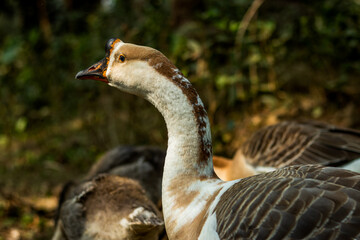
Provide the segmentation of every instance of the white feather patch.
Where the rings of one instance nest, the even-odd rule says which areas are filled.
[[[216,232],[217,224],[216,214],[214,212],[213,214],[209,216],[205,222],[201,232],[198,239],[201,240],[220,240],[218,233]]]
[[[264,173],[268,172],[271,172],[277,170],[277,168],[269,167],[261,166],[258,166],[254,167],[254,169],[257,175],[258,174]]]
[[[341,167],[341,168],[352,171],[360,173],[360,158],[358,159],[352,160],[351,162],[342,166]]]

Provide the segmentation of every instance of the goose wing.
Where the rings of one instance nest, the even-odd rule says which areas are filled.
[[[214,210],[217,220],[217,229],[220,239],[356,239],[360,238],[360,175],[346,170],[310,165],[286,167],[269,173],[257,175],[243,179],[236,183],[223,194]]]
[[[329,166],[336,166],[344,164],[354,159],[360,158],[360,131],[338,127],[317,122],[307,121],[301,122],[283,122],[261,129],[254,134],[248,141],[244,143],[240,150],[248,162],[254,166],[280,167],[301,164],[319,164]]]

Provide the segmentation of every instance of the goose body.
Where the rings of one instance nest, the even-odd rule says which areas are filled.
[[[52,240],[74,240],[87,239],[98,240],[107,239],[111,240],[124,239],[132,239],[136,240],[145,239],[157,240],[162,229],[163,222],[160,213],[150,199],[147,198],[145,192],[138,182],[130,179],[112,175],[103,175],[97,176],[90,181],[86,181],[78,185],[73,190],[70,197],[63,203],[60,209],[60,217],[57,224],[57,228]]]
[[[249,176],[263,172],[272,171],[279,168],[293,165],[316,164],[338,167],[357,172],[360,172],[360,132],[356,130],[338,127],[323,123],[311,121],[284,121],[261,129],[255,132],[237,151],[233,159],[229,159],[218,157],[214,157],[214,165],[218,165],[219,169],[214,168],[220,178],[227,181]]]
[[[360,237],[360,175],[354,172],[317,166],[298,166],[283,168],[276,171],[227,182],[218,179],[213,169],[210,127],[206,112],[199,96],[191,84],[171,62],[160,52],[151,48],[125,43],[118,39],[110,39],[105,47],[106,55],[104,59],[76,75],[77,79],[93,79],[102,81],[125,92],[131,93],[147,99],[163,114],[168,130],[168,146],[165,161],[162,189],[163,210],[166,230],[170,239],[284,239],[355,239]]]
[[[79,182],[69,182],[64,188],[60,196],[59,205],[56,220],[56,228],[52,240],[75,240],[86,239],[90,240],[113,239],[139,239],[146,240],[150,239],[157,240],[163,231],[163,223],[162,216],[156,205],[160,204],[161,194],[162,166],[164,162],[165,152],[158,148],[145,146],[118,146],[105,154],[94,164],[85,178]]]

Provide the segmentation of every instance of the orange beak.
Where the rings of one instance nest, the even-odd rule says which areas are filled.
[[[108,59],[104,58],[87,69],[81,71],[76,74],[75,78],[80,80],[89,79],[101,81],[106,83],[110,83],[109,82],[106,76],[107,64],[107,60]]]

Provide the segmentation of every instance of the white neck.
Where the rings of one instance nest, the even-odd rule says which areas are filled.
[[[165,120],[168,131],[168,146],[163,175],[162,200],[165,223],[169,236],[178,240],[183,228],[189,229],[185,226],[203,216],[202,212],[205,208],[206,200],[216,192],[219,187],[217,183],[219,180],[215,178],[212,159],[211,138],[210,128],[208,118],[202,102],[195,90],[191,85],[189,81],[180,74],[177,69],[173,69],[174,73],[171,80],[166,76],[156,74],[156,78],[152,83],[152,90],[148,91],[144,97],[152,103],[162,114]],[[210,182],[214,182],[212,186],[206,185]],[[199,228],[195,224],[194,228]]]
[[[160,111],[164,118],[167,126],[168,134],[168,147],[164,171],[164,179],[170,179],[181,176],[189,178],[210,178],[214,177],[212,158],[211,137],[209,122],[202,102],[196,92],[196,102],[190,102],[189,98],[181,87],[177,85],[166,77],[161,75],[157,74],[157,78],[154,84],[156,91],[149,91],[145,97],[148,100]],[[180,75],[175,75],[188,83],[186,91],[190,89],[194,90],[189,81]],[[198,108],[202,109],[205,114],[201,115],[195,112],[199,112]],[[174,73],[179,72],[175,68]]]

